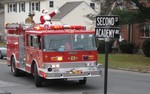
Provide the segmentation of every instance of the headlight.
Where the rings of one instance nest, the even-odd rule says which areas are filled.
[[[43,64],[42,67],[45,68],[60,68],[60,64],[56,64],[52,63],[54,64],[47,63],[45,64]]]
[[[60,65],[58,64],[52,64],[52,68],[60,68]]]
[[[57,66],[53,65],[52,64],[52,68],[55,68]]]
[[[62,56],[61,56],[57,57],[58,62],[59,61],[62,61],[63,57],[62,59]]]
[[[55,72],[58,72],[60,67],[60,64],[56,64],[52,63],[53,64],[49,63],[46,63],[41,66],[45,69],[47,69],[48,72],[53,72],[51,71]]]
[[[56,64],[56,68],[60,68],[60,65],[58,64]]]

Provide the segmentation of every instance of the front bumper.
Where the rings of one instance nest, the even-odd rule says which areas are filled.
[[[53,69],[54,70],[50,72],[46,69],[38,71],[40,72],[40,76],[46,79],[57,79],[70,78],[74,78],[89,77],[98,77],[102,76],[102,65],[97,65],[99,66],[91,67],[82,67],[72,68],[74,67],[70,68],[59,68]]]

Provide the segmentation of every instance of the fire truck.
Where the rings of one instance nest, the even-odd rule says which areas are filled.
[[[95,32],[90,30],[86,30],[84,26],[72,25],[42,25],[44,24],[29,25],[13,23],[14,24],[9,24],[6,26],[7,34],[7,64],[11,66],[11,71],[14,76],[19,76],[22,72],[23,71],[29,73],[33,75],[35,80],[35,86],[37,87],[41,87],[44,79],[76,79],[78,80],[80,84],[86,84],[88,76],[89,77],[100,77],[102,74],[102,65],[98,62],[98,58],[96,44]]]

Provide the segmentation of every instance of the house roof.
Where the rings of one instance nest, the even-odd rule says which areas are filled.
[[[9,0],[4,0],[3,3],[7,3],[20,2],[31,2],[31,0]],[[40,0],[32,0],[33,1],[42,1]]]
[[[85,1],[78,1],[76,2],[68,2],[64,4],[64,5],[59,8],[60,12],[60,13],[56,15],[51,19],[61,19],[73,10],[82,3]]]

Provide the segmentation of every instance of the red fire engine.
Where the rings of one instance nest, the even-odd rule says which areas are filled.
[[[7,62],[11,67],[11,71],[14,76],[19,76],[22,70],[33,75],[35,79],[35,85],[38,87],[42,86],[42,83],[43,79],[65,79],[76,78],[78,79],[80,84],[86,84],[87,78],[88,77],[97,77],[101,76],[102,72],[101,64],[98,64],[97,58],[98,60],[95,38],[95,32],[86,30],[84,26],[77,26],[71,25],[73,26],[65,25],[39,25],[41,24],[35,25],[34,25],[12,24],[8,24],[6,27],[7,31]]]

